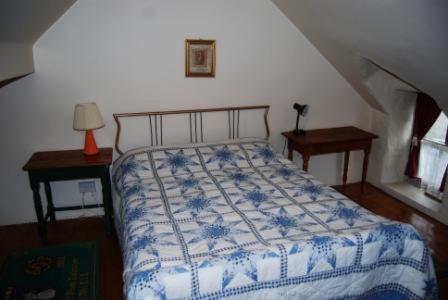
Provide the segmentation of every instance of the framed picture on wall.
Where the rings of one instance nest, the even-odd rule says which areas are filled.
[[[216,59],[215,40],[198,40],[186,39],[185,42],[185,73],[186,77],[215,77]]]

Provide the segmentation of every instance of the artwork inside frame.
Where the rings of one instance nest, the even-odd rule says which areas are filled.
[[[185,60],[185,73],[186,77],[215,77],[216,61],[216,48],[215,50],[216,40],[201,40],[185,39],[185,53],[186,51]]]

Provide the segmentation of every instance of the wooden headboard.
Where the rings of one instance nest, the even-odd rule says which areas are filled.
[[[181,114],[189,116],[189,124],[190,142],[193,143],[204,142],[203,118],[202,117],[204,113],[219,112],[227,112],[228,116],[228,138],[231,139],[239,138],[240,111],[245,110],[264,110],[264,122],[266,134],[266,139],[269,138],[270,132],[267,118],[270,106],[268,105],[260,105],[256,106],[247,106],[219,108],[194,109],[186,110],[165,111],[149,112],[123,113],[118,113],[112,114],[117,125],[117,129],[115,139],[115,149],[120,155],[123,154],[119,145],[120,141],[121,127],[120,118],[141,117],[149,117],[150,142],[151,146],[163,145],[163,116]]]

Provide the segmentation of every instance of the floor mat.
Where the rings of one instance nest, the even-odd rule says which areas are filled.
[[[68,244],[16,251],[10,254],[3,265],[0,275],[0,299],[10,300],[23,299],[84,299],[89,300],[98,299],[99,276],[99,242],[95,241],[72,244]]]

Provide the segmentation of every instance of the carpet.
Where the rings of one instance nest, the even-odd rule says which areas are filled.
[[[0,275],[0,299],[9,300],[23,299],[24,300],[33,300],[68,299],[91,300],[98,299],[99,276],[99,242],[94,241],[72,244],[67,244],[12,252],[7,258],[2,268]]]

